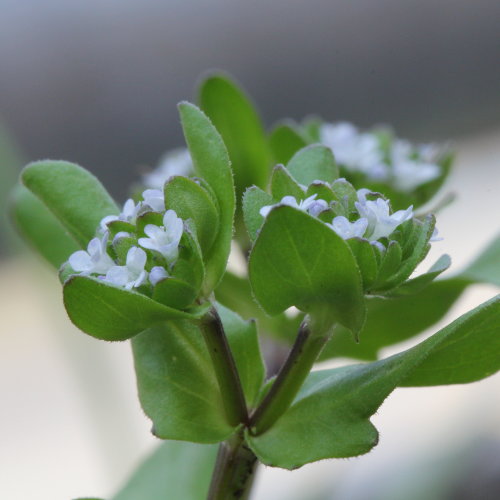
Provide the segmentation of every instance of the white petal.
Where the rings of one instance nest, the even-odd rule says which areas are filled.
[[[125,266],[112,266],[108,271],[105,276],[104,281],[108,282],[112,284],[120,286],[124,286],[128,283],[129,279],[129,272]]]
[[[159,251],[158,245],[157,244],[155,240],[148,238],[139,238],[138,241],[139,245],[147,249]]]
[[[296,208],[300,208],[298,203],[294,196],[286,196],[284,197],[283,197],[279,203],[279,204]]]
[[[73,253],[69,258],[69,264],[75,271],[80,272],[87,272],[92,269],[93,265],[90,255],[86,252],[82,250]]]
[[[113,221],[119,220],[119,217],[114,215],[108,215],[110,216],[105,216],[100,222],[100,226],[103,231],[107,231],[108,229],[107,224]]]
[[[138,247],[131,247],[127,254],[126,263],[126,267],[131,271],[138,274],[143,270],[147,260],[147,255],[143,250]]]
[[[270,212],[276,205],[267,205],[269,206],[264,206],[259,210],[259,214],[263,217],[266,218]]]
[[[154,266],[151,270],[149,274],[149,280],[154,287],[160,280],[161,280],[169,276],[168,275],[168,274],[164,267],[158,266]]]

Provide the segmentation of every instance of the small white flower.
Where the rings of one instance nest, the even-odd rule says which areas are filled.
[[[147,259],[146,253],[141,249],[137,247],[131,247],[127,254],[125,266],[112,266],[107,272],[104,281],[108,282],[115,285],[123,287],[128,290],[130,290],[135,287],[138,287],[145,283],[148,275],[147,271],[144,269]]]
[[[168,275],[168,274],[164,267],[158,266],[154,266],[151,270],[149,274],[149,280],[154,287],[160,280],[161,280],[169,276]]]
[[[309,213],[311,215],[316,216],[323,211],[328,209],[328,203],[324,200],[320,199],[316,200],[317,194],[315,194],[303,200],[297,202],[296,198],[292,196],[287,196],[283,197],[279,203],[262,207],[259,212],[261,216],[265,218],[275,206],[290,206]]]
[[[354,222],[350,222],[346,217],[342,216],[338,216],[333,219],[332,224],[326,224],[330,227],[341,237],[344,239],[347,239],[357,237],[362,238],[368,226],[368,220],[365,218],[361,218]]]
[[[164,194],[163,190],[159,189],[147,189],[142,194],[144,201],[144,203],[153,209],[153,211],[159,212],[163,212],[165,209]]]
[[[69,257],[69,264],[74,270],[84,275],[95,273],[98,274],[104,274],[115,264],[106,251],[106,247],[108,238],[108,233],[105,233],[102,239],[94,238],[88,243],[87,251],[81,250],[74,253]]]
[[[176,175],[183,176],[187,176],[191,174],[193,170],[192,160],[189,151],[185,148],[179,148],[166,153],[161,159],[159,166],[151,172],[143,176],[144,186],[155,189],[162,189],[166,181],[171,177]]]
[[[388,168],[383,162],[383,157],[377,137],[373,134],[369,133],[360,133],[354,125],[346,122],[341,122],[336,124],[326,123],[320,127],[320,142],[331,149],[337,162],[352,171],[359,171],[365,174],[369,178],[375,180],[386,180],[388,173]]]
[[[436,226],[434,229],[430,239],[429,238],[429,242],[436,242],[441,241],[445,238],[439,236],[439,232]]]
[[[419,186],[428,182],[436,178],[440,175],[440,168],[437,164],[419,162],[410,160],[405,160],[403,161],[399,161],[393,164],[393,184],[395,188],[401,191],[411,191]]]
[[[142,203],[135,204],[135,203],[132,199],[128,199],[125,203],[123,207],[122,211],[118,216],[112,215],[104,217],[100,222],[100,227],[102,231],[106,231],[108,223],[119,220],[120,221],[128,222],[132,224],[135,224],[138,214],[142,207]]]
[[[372,200],[366,200],[366,193],[364,189],[362,193],[357,192],[362,201],[355,202],[356,208],[361,217],[368,219],[368,227],[366,236],[371,242],[390,235],[399,225],[413,217],[412,206],[405,210],[400,210],[390,215],[389,201],[379,198]]]
[[[170,265],[174,263],[178,256],[178,247],[183,231],[183,224],[182,219],[178,218],[176,212],[172,210],[168,210],[164,215],[163,220],[163,226],[160,227],[152,224],[146,224],[144,231],[148,238],[139,238],[138,242],[142,247],[156,251],[162,254]]]

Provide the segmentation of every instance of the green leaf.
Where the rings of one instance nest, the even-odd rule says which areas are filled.
[[[269,138],[269,144],[274,157],[274,162],[277,163],[286,165],[296,152],[307,145],[307,141],[300,133],[297,126],[294,122],[284,122],[286,123],[279,124],[271,131]]]
[[[217,445],[202,445],[193,443],[169,441],[160,445],[139,467],[120,491],[112,499],[114,500],[201,500],[206,497],[208,490],[217,452]]]
[[[422,274],[412,279],[407,281],[390,294],[391,296],[412,295],[428,286],[435,278],[450,267],[451,263],[451,259],[448,254],[444,254],[435,262],[428,272]]]
[[[243,207],[244,221],[249,235],[252,241],[257,237],[258,232],[263,224],[265,219],[261,216],[259,212],[262,207],[275,204],[274,198],[259,188],[254,186],[246,190],[243,196]]]
[[[118,207],[97,178],[83,168],[68,162],[47,160],[29,164],[22,172],[21,179],[25,186],[38,197],[55,216],[72,236],[82,247],[86,247],[88,243],[94,236],[102,218],[108,215],[115,215],[119,213]]]
[[[262,462],[269,465],[292,469],[320,459],[356,456],[367,452],[378,443],[378,432],[369,420],[386,398],[396,387],[404,385],[429,385],[471,382],[489,376],[500,368],[500,297],[496,297],[461,317],[425,341],[408,350],[384,360],[364,365],[357,365],[311,373],[290,409],[265,433],[256,437],[247,436],[250,446]]]
[[[153,293],[153,299],[167,306],[177,309],[184,309],[193,303],[197,296],[197,290],[183,280],[171,277],[167,277],[156,284]]]
[[[298,151],[287,164],[287,168],[295,179],[301,184],[308,185],[316,180],[332,183],[338,178],[338,168],[335,162],[331,149],[322,145],[310,145]]]
[[[304,191],[284,166],[278,165],[274,167],[271,179],[271,192],[273,197],[279,202],[284,196],[292,196],[299,201],[305,198],[305,194]]]
[[[244,190],[251,185],[256,185],[263,188],[266,186],[269,175],[269,167],[271,163],[270,154],[262,123],[253,105],[240,87],[226,75],[220,74],[214,74],[202,81],[199,91],[199,98],[200,106],[210,119],[222,137],[227,148],[234,170],[236,191],[239,199]]]
[[[461,274],[462,277],[472,279],[477,282],[489,283],[500,287],[500,235],[498,235],[474,261],[474,262],[465,269]]]
[[[397,272],[401,265],[402,251],[401,247],[397,241],[390,241],[390,242],[381,260],[378,273],[375,281],[372,286],[373,289],[383,288],[386,282],[391,276]]]
[[[218,303],[217,310],[221,318],[226,335],[236,364],[247,403],[250,407],[255,403],[265,378],[265,368],[260,350],[255,320],[245,321],[234,312]]]
[[[142,407],[153,423],[154,434],[163,439],[171,439],[204,443],[213,443],[225,440],[234,430],[227,422],[221,395],[206,345],[199,329],[194,323],[187,321],[176,321],[162,324],[145,331],[133,339],[132,343],[139,395]]]
[[[202,249],[205,254],[209,252],[219,228],[219,218],[216,207],[212,201],[209,194],[198,184],[190,178],[176,176],[169,179],[164,188],[166,209],[173,209],[177,214],[177,216],[185,220],[192,219],[194,223],[198,240]]]
[[[303,212],[288,206],[278,206],[271,211],[257,238],[250,256],[249,267],[249,277],[255,297],[268,314],[278,314],[293,305],[306,312],[327,312],[333,318],[354,332],[359,331],[364,321],[365,309],[359,270],[347,243],[323,223]]]
[[[57,269],[68,259],[70,255],[81,248],[76,242],[64,229],[59,222],[43,203],[24,186],[18,185],[15,189],[12,196],[11,213],[12,218],[16,225],[18,230],[29,245],[35,250],[53,266]]]
[[[229,255],[231,244],[235,206],[235,197],[232,173],[228,154],[220,135],[205,114],[192,104],[185,102],[179,104],[179,111],[186,140],[197,175],[203,177],[212,189],[217,199],[219,211],[219,227],[213,245],[205,257],[206,275],[206,285],[208,290],[213,290],[223,275]]]
[[[375,280],[378,272],[378,266],[375,254],[376,251],[374,247],[368,240],[360,238],[349,238],[347,241],[357,261],[362,277],[364,291],[370,288]]]
[[[346,357],[367,360],[377,359],[378,351],[383,347],[402,342],[420,333],[442,319],[469,284],[466,280],[455,278],[435,282],[413,295],[394,298],[371,298],[366,301],[367,309],[367,318],[364,326],[360,334],[360,343],[356,344],[347,330],[337,329],[332,339],[322,351],[320,359],[324,360],[336,357]]]
[[[106,283],[96,278],[83,276],[71,276],[64,285],[63,295],[65,308],[71,320],[79,329],[92,336],[104,340],[115,341],[128,339],[145,329],[159,322],[171,319],[189,318],[194,317],[187,313],[163,305],[138,292],[126,290]]]

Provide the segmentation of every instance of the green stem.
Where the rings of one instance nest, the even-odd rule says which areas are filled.
[[[308,321],[304,320],[300,327],[296,340],[288,357],[277,376],[275,381],[259,406],[251,417],[249,426],[251,434],[260,435],[271,427],[285,411],[289,408],[325,344],[329,339],[332,333],[325,333],[321,335],[314,335],[311,331]]]
[[[242,433],[239,433],[220,445],[210,488],[208,493],[207,500],[245,500],[248,498],[255,474],[254,474],[257,463],[257,459],[254,453],[246,446]]]
[[[221,320],[215,308],[213,306],[202,319],[200,324],[203,335],[210,354],[221,393],[228,422],[231,426],[236,426],[242,423],[248,423],[248,412],[241,383],[235,362],[226,337]]]

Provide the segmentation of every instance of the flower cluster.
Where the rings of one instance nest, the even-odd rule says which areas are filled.
[[[144,175],[143,176],[143,183],[146,187],[154,189],[161,189],[167,180],[173,176],[188,176],[192,174],[193,170],[193,163],[189,152],[187,148],[178,148],[167,152],[160,160],[159,164],[154,170]]]
[[[387,142],[387,135],[380,131],[366,132],[360,132],[353,124],[342,122],[337,124],[327,123],[322,124],[319,129],[319,141],[332,149],[338,164],[346,170],[346,174],[357,172],[363,174],[368,181],[385,183],[402,192],[410,192],[418,187],[439,177],[442,172],[439,163],[441,152],[435,145],[412,145],[409,141],[398,139],[392,139]]]
[[[178,259],[180,241],[183,234],[183,222],[172,209],[165,211],[163,191],[159,189],[148,189],[142,193],[142,201],[135,203],[131,198],[126,201],[120,214],[107,216],[101,220],[98,230],[98,235],[89,242],[87,249],[75,252],[69,258],[69,264],[75,273],[87,276],[92,275],[106,282],[129,290],[146,285],[154,286],[161,280],[167,277]],[[146,223],[141,231],[137,231],[136,225],[139,219],[149,214],[155,214],[162,219],[162,223]],[[145,237],[136,237],[138,232]]]
[[[375,246],[383,251],[385,248],[379,240],[390,236],[396,228],[413,217],[413,207],[391,213],[390,202],[376,193],[364,188],[357,191],[357,199],[354,203],[355,210],[345,215],[336,215],[330,223],[326,222],[328,226],[344,239],[361,238],[368,240]],[[266,217],[275,206],[282,205],[291,206],[306,212],[315,217],[321,214],[334,213],[333,204],[321,199],[317,199],[317,195],[315,194],[303,200],[298,201],[292,196],[284,196],[279,203],[262,207],[259,212],[261,216]],[[346,182],[343,178],[335,182]]]

